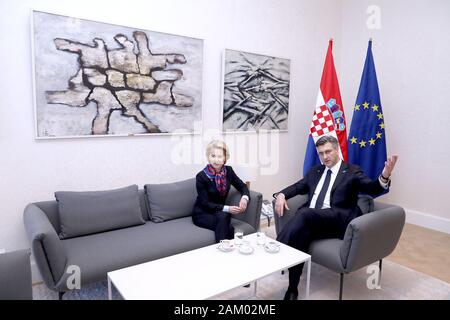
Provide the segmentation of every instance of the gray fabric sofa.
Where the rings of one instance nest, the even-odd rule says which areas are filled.
[[[29,204],[24,211],[24,222],[34,258],[45,283],[51,289],[61,293],[69,290],[66,282],[72,273],[68,271],[68,267],[74,265],[80,268],[82,285],[106,279],[106,272],[146,262],[213,244],[215,243],[214,232],[193,225],[191,214],[196,197],[195,178],[174,183],[146,185],[144,189],[138,189],[134,185],[137,200],[126,200],[124,196],[134,197],[132,186],[120,190],[78,193],[55,193],[57,201],[43,201]],[[249,204],[245,213],[232,217],[233,227],[242,229],[246,235],[255,232],[259,228],[262,199],[262,194],[251,191]],[[132,225],[128,226],[114,217],[115,207],[121,206],[123,210],[134,201],[138,201],[139,214],[143,217],[137,220],[135,215]],[[237,205],[241,195],[232,187],[226,203]],[[93,218],[83,225],[79,220],[86,219],[86,212],[95,216],[99,212],[97,219]],[[110,214],[111,218],[101,220],[103,214]],[[79,214],[81,218],[77,221],[73,218],[73,214]],[[99,232],[94,232],[96,227],[91,224],[98,224]],[[110,223],[112,230],[108,230],[108,223]],[[82,203],[75,206],[77,200]],[[115,200],[120,198],[120,203]]]

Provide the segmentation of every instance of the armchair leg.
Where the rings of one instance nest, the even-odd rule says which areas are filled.
[[[381,287],[381,280],[382,264],[382,259],[380,259],[379,262],[379,275],[378,282],[378,286]]]
[[[344,278],[344,274],[342,273],[340,273],[340,285],[339,296],[339,300],[342,300],[343,286]]]
[[[64,294],[64,292],[58,292],[58,300],[62,300],[62,298]]]

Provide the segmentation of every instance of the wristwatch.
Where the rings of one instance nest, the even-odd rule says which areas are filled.
[[[278,193],[274,193],[273,196],[275,199],[276,199],[279,194],[283,194],[284,198],[285,196],[283,193],[279,192]]]

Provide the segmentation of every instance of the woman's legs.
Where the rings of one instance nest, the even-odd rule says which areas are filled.
[[[231,215],[226,212],[221,211],[214,214],[204,213],[206,214],[198,214],[193,216],[193,220],[194,224],[200,227],[205,228],[211,230],[215,232],[215,239],[217,244],[220,240],[233,238],[234,234],[234,229],[231,225]]]

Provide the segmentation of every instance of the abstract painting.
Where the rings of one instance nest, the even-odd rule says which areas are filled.
[[[290,60],[268,56],[232,50],[225,50],[224,63],[223,121],[223,131],[257,131],[261,129],[268,130],[288,130],[289,101],[290,73]]]
[[[80,137],[170,133],[182,131],[195,134],[194,123],[202,121],[202,80],[203,40],[157,32],[149,31],[36,11],[33,11],[33,42],[36,131],[36,138]]]

